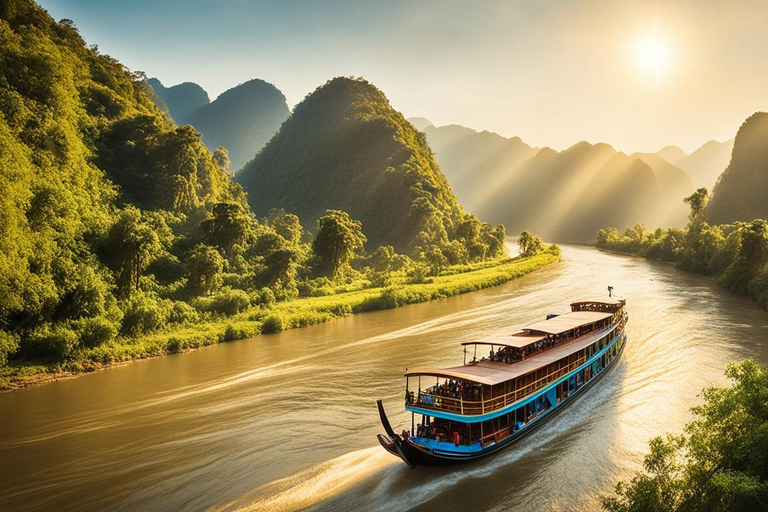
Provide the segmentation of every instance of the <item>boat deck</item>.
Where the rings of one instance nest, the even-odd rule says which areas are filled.
[[[527,359],[513,363],[495,362],[485,359],[465,365],[441,369],[417,369],[408,371],[405,375],[433,375],[437,377],[444,377],[465,380],[482,384],[493,385],[499,384],[515,378],[559,360],[590,345],[609,332],[616,325],[612,325],[585,336],[555,347]]]

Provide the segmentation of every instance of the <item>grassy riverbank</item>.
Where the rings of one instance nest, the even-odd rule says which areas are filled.
[[[119,337],[109,343],[78,353],[71,362],[56,364],[46,364],[19,362],[0,369],[0,390],[10,390],[96,370],[134,360],[184,351],[218,343],[251,337],[314,324],[356,313],[387,309],[449,297],[502,284],[558,261],[560,256],[554,251],[527,258],[516,258],[449,267],[438,276],[416,283],[409,283],[405,275],[393,274],[387,286],[356,289],[352,286],[325,296],[308,297],[251,308],[234,316],[212,318],[202,322],[175,327],[169,330],[135,338]]]

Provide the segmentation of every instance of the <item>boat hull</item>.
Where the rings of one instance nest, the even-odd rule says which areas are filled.
[[[444,466],[464,463],[480,459],[496,453],[521,439],[552,418],[581,396],[604,377],[619,361],[626,345],[625,340],[617,354],[602,371],[570,395],[526,425],[519,430],[500,441],[485,447],[482,450],[470,453],[449,453],[427,448],[414,443],[411,439],[395,434],[390,425],[380,400],[377,402],[381,420],[387,435],[378,434],[379,441],[386,450],[402,459],[411,469],[417,465]]]

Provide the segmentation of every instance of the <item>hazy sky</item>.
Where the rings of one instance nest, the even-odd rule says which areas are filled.
[[[768,0],[655,2],[526,0],[522,1],[361,1],[145,0],[41,0],[42,5],[57,19],[71,18],[86,39],[131,68],[159,78],[167,87],[188,80],[202,85],[213,98],[225,90],[253,77],[272,82],[285,94],[291,106],[328,79],[338,75],[365,77],[384,91],[394,106],[408,116],[425,116],[438,125],[454,123],[520,137],[530,144],[563,149],[580,140],[607,142],[624,151],[654,151],[673,143],[690,152],[709,139],[731,139],[744,119],[755,111],[768,109]]]

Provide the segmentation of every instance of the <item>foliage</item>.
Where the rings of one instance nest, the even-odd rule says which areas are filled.
[[[719,226],[708,224],[703,218],[706,207],[706,189],[700,189],[684,201],[691,206],[690,222],[684,231],[673,228],[666,230],[659,229],[650,234],[640,223],[622,235],[615,228],[603,228],[598,233],[597,247],[676,263],[681,269],[713,276],[718,283],[732,291],[755,299],[764,307],[768,307],[768,222],[762,219]]]
[[[706,209],[706,217],[709,222],[719,224],[728,224],[738,222],[747,222],[757,218],[768,219],[768,171],[768,113],[758,112],[746,119],[736,135],[730,162],[713,189],[712,198]]]
[[[187,282],[190,289],[194,294],[198,295],[203,294],[207,295],[221,287],[222,283],[222,273],[224,265],[224,260],[216,249],[199,243],[193,250],[187,260]]]
[[[544,250],[544,246],[540,237],[531,233],[527,230],[525,230],[518,236],[518,245],[520,253],[523,257],[528,257],[536,255],[540,253]]]
[[[320,272],[336,279],[349,263],[353,256],[361,252],[367,239],[362,231],[362,225],[360,221],[351,219],[348,213],[338,210],[327,210],[326,214],[318,220],[318,231],[312,243],[312,251],[317,259]]]
[[[496,231],[463,211],[438,166],[424,136],[392,108],[384,93],[363,79],[337,77],[331,80],[306,97],[254,160],[248,163],[236,177],[246,191],[252,208],[261,217],[274,207],[284,208],[298,215],[309,230],[328,208],[343,210],[362,222],[365,234],[372,247],[391,244],[397,252],[413,256],[431,246],[445,247],[455,239],[464,244],[470,260],[499,257],[504,249],[499,237],[503,232]]]
[[[686,426],[684,435],[657,437],[650,442],[650,454],[644,458],[644,471],[636,474],[630,482],[616,484],[615,495],[603,497],[603,508],[612,512],[635,511],[664,511],[719,512],[763,510],[768,502],[768,369],[750,360],[727,366],[726,375],[734,384],[729,388],[710,387],[703,392],[704,403],[692,409],[695,419]]]

